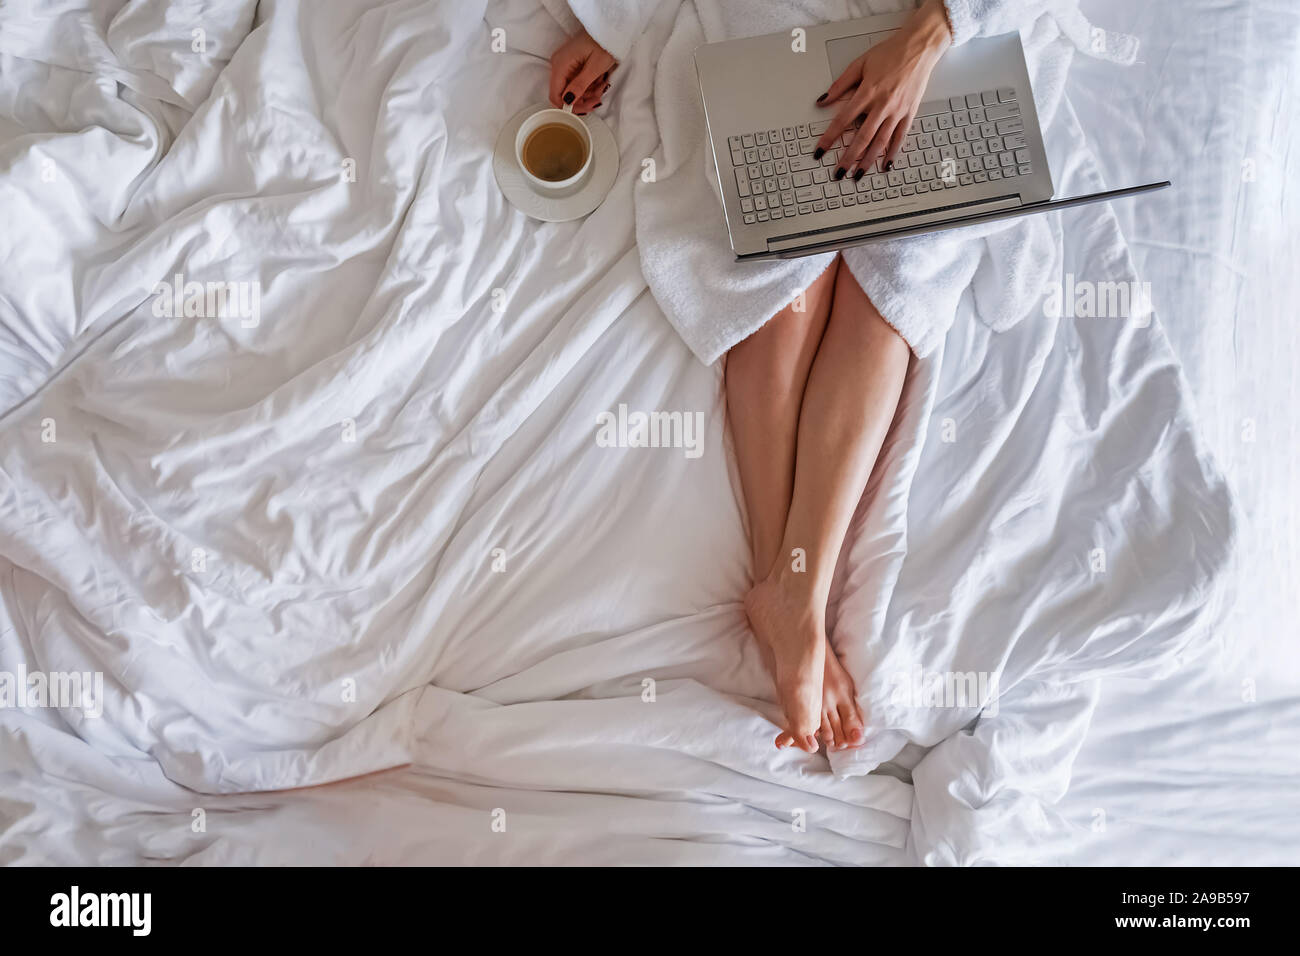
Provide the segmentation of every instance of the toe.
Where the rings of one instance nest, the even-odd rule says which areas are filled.
[[[841,739],[845,742],[847,747],[856,748],[862,744],[865,736],[862,718],[856,700],[851,698],[840,704],[838,709],[842,731]]]
[[[782,731],[775,738],[774,743],[777,749],[784,749],[794,744],[794,737],[787,731]]]
[[[837,736],[831,711],[824,711],[822,717],[822,722],[818,734],[822,742],[828,750],[835,749],[837,744]]]
[[[840,713],[837,709],[833,708],[828,710],[824,720],[829,722],[835,745],[833,749],[837,750],[841,750],[849,745],[849,740],[842,724]]]

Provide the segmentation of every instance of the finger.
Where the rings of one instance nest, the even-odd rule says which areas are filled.
[[[831,85],[829,89],[816,100],[817,105],[825,107],[831,106],[849,92],[859,85],[862,74],[860,58],[849,65]]]
[[[607,71],[612,62],[606,57],[596,54],[589,57],[575,76],[565,86],[565,96],[572,93],[575,101],[580,100],[597,85],[598,78]],[[599,94],[600,88],[595,91]]]
[[[602,104],[603,98],[610,88],[609,81],[599,81],[583,97],[574,104],[573,111],[581,115],[590,111]]]
[[[851,130],[860,117],[870,121],[872,114],[866,99],[861,96],[856,96],[852,99],[844,102],[818,141],[818,147],[815,153],[833,148],[842,142],[841,138],[845,132]]]
[[[551,60],[551,69],[548,96],[552,106],[558,108],[563,105],[562,97],[566,86],[571,78],[581,68],[581,60],[572,52],[570,44],[566,44],[556,51]]]
[[[879,161],[879,168],[883,170],[886,157],[890,149],[892,137],[897,127],[891,120],[885,119],[877,129],[861,160],[863,165],[870,166]]]
[[[848,169],[856,165],[864,168],[870,165],[869,150],[879,131],[882,120],[878,113],[868,110],[860,115],[859,129],[841,157],[840,164]]]
[[[907,138],[907,124],[901,123],[894,127],[893,134],[889,141],[889,146],[885,148],[885,163],[879,167],[886,170],[893,169],[898,157],[898,153],[902,152],[902,146]]]

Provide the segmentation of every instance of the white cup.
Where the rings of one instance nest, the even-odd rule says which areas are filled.
[[[563,109],[547,108],[534,113],[523,122],[516,135],[515,154],[519,168],[531,188],[540,195],[558,198],[576,192],[585,184],[591,173],[594,153],[592,137],[586,124],[582,119]],[[523,160],[523,148],[530,135],[538,128],[549,124],[563,124],[575,130],[584,141],[586,158],[582,166],[572,177],[558,181],[546,180],[536,176],[528,169]]]

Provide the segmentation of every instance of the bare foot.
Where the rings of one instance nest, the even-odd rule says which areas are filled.
[[[829,752],[860,747],[865,738],[863,718],[856,699],[856,692],[852,679],[842,665],[833,650],[828,645],[825,656],[821,725],[818,735]]]
[[[746,596],[744,604],[751,626],[760,643],[768,649],[764,657],[773,675],[779,701],[786,717],[786,729],[775,740],[777,748],[793,745],[809,753],[816,753],[818,746],[815,737],[822,719],[822,687],[826,664],[827,645],[824,627],[824,610],[796,589],[786,586],[779,577],[770,576],[757,584]]]

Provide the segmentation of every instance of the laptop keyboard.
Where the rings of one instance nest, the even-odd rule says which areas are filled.
[[[830,177],[857,130],[856,123],[818,160],[812,159],[817,143],[831,121],[768,129],[729,137],[728,141],[744,222],[750,224],[800,216],[853,206],[867,206],[909,196],[1029,175],[1032,166],[1015,89],[1006,88],[922,103],[891,171],[882,168],[884,159],[873,163],[856,183],[850,175],[836,182]]]

